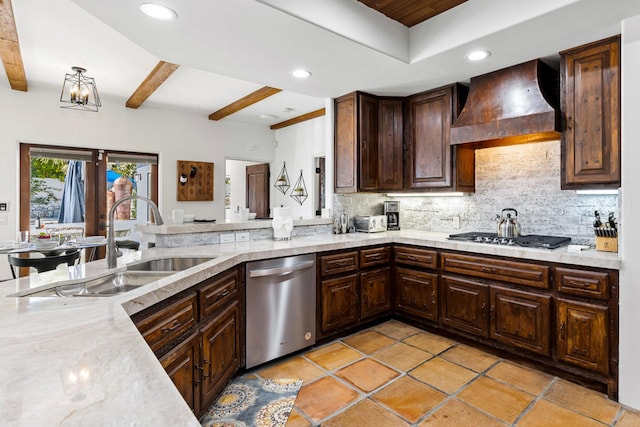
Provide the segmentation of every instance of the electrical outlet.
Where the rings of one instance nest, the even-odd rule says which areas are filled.
[[[0,225],[8,225],[8,215],[6,214],[0,214]]]
[[[220,235],[220,243],[231,243],[235,242],[235,235],[232,233],[226,233]]]
[[[453,216],[452,219],[452,227],[455,229],[459,229],[460,227],[460,217],[458,216]]]
[[[238,242],[245,242],[250,240],[250,233],[248,232],[238,232],[240,233],[235,233],[235,241]]]

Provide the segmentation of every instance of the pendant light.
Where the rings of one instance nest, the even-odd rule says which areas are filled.
[[[72,67],[73,73],[66,73],[61,94],[60,101],[64,105],[60,105],[61,108],[76,109],[97,112],[101,104],[94,78],[85,75],[86,69],[75,66]]]

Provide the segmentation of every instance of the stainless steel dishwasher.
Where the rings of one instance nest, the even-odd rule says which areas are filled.
[[[312,254],[252,262],[246,264],[246,367],[250,368],[315,344],[316,290],[315,255]]]

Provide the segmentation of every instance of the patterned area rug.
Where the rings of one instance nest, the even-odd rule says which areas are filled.
[[[203,427],[284,427],[290,414],[299,390],[304,382],[300,379],[263,379],[252,376],[244,376],[236,379],[228,385],[220,395],[217,400],[200,420]]]

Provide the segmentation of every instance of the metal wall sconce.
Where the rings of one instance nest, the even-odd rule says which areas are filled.
[[[74,109],[97,112],[101,104],[96,85],[94,79],[85,75],[86,69],[75,66],[71,68],[75,73],[65,74],[63,86],[59,102],[70,105],[60,105],[61,108]]]
[[[278,175],[275,184],[274,182],[274,187],[280,191],[284,194],[286,194],[286,193],[290,187],[290,183],[288,175],[286,168],[286,162],[283,162],[283,167],[281,171]]]
[[[305,182],[303,176],[303,170],[300,170],[300,175],[294,186],[290,196],[295,200],[296,200],[301,206],[308,197],[308,194]]]

